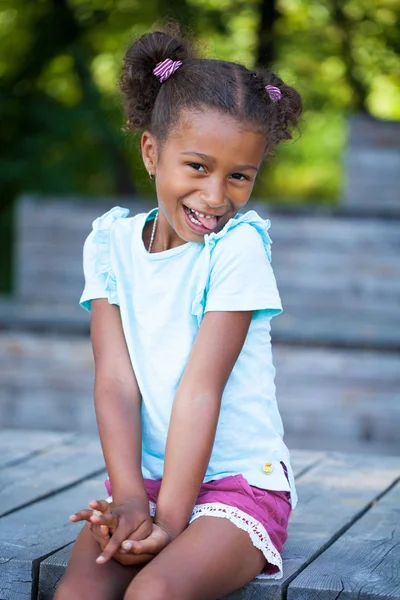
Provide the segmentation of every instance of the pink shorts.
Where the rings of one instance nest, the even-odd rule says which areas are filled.
[[[258,577],[265,578],[278,579],[282,577],[282,561],[281,554],[283,546],[287,538],[287,526],[291,511],[290,496],[288,492],[267,490],[251,486],[242,475],[234,475],[202,484],[189,523],[202,516],[210,516],[228,519],[239,528],[247,532],[254,546],[264,553],[266,565]],[[149,500],[150,514],[154,517],[157,499],[161,484],[161,480],[153,480],[145,479],[144,481]],[[105,483],[109,495],[111,496],[111,487],[108,479]]]

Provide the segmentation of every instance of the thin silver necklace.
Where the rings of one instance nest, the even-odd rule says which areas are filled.
[[[151,250],[153,245],[156,228],[158,217],[158,212],[157,212],[155,217],[152,230],[151,237],[148,249],[148,252],[151,253]]]

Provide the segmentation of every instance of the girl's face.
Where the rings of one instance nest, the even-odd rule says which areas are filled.
[[[265,138],[260,132],[247,128],[233,118],[216,111],[196,112],[186,110],[182,112],[179,122],[160,149],[151,133],[145,132],[142,137],[142,153],[147,170],[155,175],[156,187],[159,206],[159,217],[154,245],[155,249],[164,250],[189,242],[203,243],[204,234],[218,231],[248,202],[254,185],[255,179],[265,151]]]

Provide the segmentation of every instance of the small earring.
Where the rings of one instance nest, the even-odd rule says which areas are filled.
[[[153,172],[152,174],[151,171],[148,171],[149,176],[150,180],[153,180],[154,178]]]

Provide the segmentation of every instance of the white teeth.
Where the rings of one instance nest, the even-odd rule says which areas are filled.
[[[214,218],[213,215],[205,215],[202,213],[200,213],[200,212],[190,208],[186,209],[189,211],[188,214],[190,216],[196,215],[201,218],[204,218],[209,219]],[[201,225],[201,223],[196,219],[192,222],[194,222]]]
[[[200,211],[196,211],[192,209],[189,209],[198,216],[202,218],[211,218],[212,215],[203,215],[205,214],[198,212]]]
[[[192,214],[190,214],[188,215],[190,219],[194,224],[201,225],[201,222],[196,219]]]

